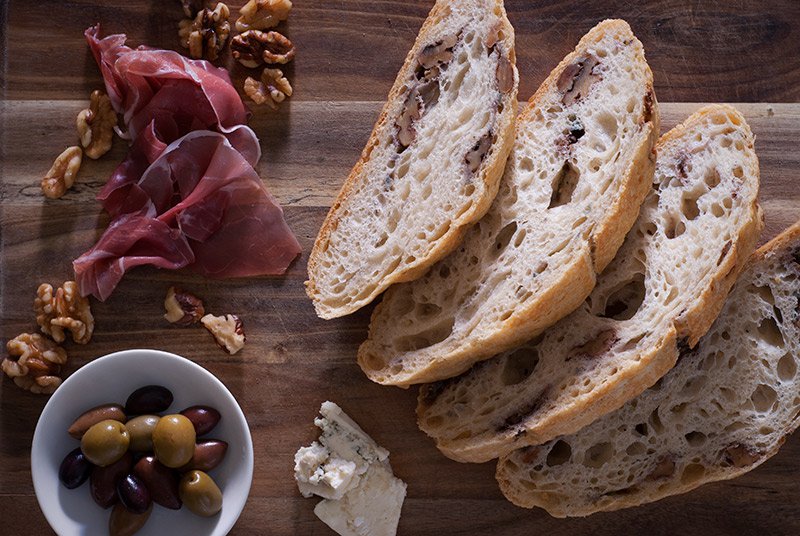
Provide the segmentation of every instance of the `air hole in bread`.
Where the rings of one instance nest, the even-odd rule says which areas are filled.
[[[780,380],[784,382],[790,381],[796,376],[797,370],[797,363],[791,354],[786,354],[777,363],[776,371]]]
[[[502,228],[498,234],[495,240],[493,249],[496,255],[503,251],[508,245],[517,230],[517,226],[516,222],[511,222]]]
[[[688,444],[692,447],[697,448],[706,443],[707,437],[703,432],[693,431],[685,434],[685,438]]]
[[[593,468],[600,468],[610,460],[615,455],[615,450],[612,443],[608,442],[604,442],[591,446],[586,452],[583,463],[585,466]]]
[[[520,348],[510,355],[505,362],[501,375],[501,380],[504,385],[515,385],[527,379],[534,371],[539,361],[539,355],[538,350],[531,348]]]
[[[570,460],[572,453],[570,445],[566,442],[562,440],[558,440],[553,445],[546,458],[546,465],[550,467],[554,467],[562,465]]]
[[[664,230],[665,236],[669,239],[673,239],[678,237],[682,235],[686,230],[686,226],[682,219],[679,218],[671,214],[666,215],[666,220]]]
[[[645,297],[644,275],[640,273],[634,275],[633,279],[624,283],[610,294],[607,300],[603,311],[599,316],[607,318],[612,318],[616,320],[628,320],[632,318],[639,309]]]
[[[681,203],[681,211],[688,221],[692,221],[697,218],[700,212],[697,202],[699,196],[694,192],[684,192]]]
[[[700,464],[694,463],[686,466],[683,470],[681,476],[681,482],[687,485],[698,481],[704,476],[705,472],[705,467]]]
[[[408,352],[431,346],[444,340],[451,334],[455,320],[454,316],[443,319],[439,322],[428,329],[415,334],[402,337],[396,340],[394,346],[401,352]]]
[[[437,315],[441,313],[442,308],[435,304],[431,303],[418,303],[415,308],[415,314],[421,317],[425,318]]]
[[[388,234],[384,233],[383,233],[379,240],[375,243],[374,248],[378,248],[382,246],[387,242],[388,238]]]
[[[765,317],[759,325],[758,332],[762,339],[769,345],[773,347],[783,348],[785,345],[784,339],[779,327],[776,322],[772,317]]]
[[[653,429],[656,435],[663,433],[664,427],[662,423],[659,414],[657,407],[651,414],[649,420],[650,425]]]
[[[640,423],[636,425],[635,424],[634,430],[638,433],[643,436],[647,436],[648,432],[648,427],[647,423]]]
[[[750,398],[756,411],[763,413],[772,409],[777,400],[777,392],[771,387],[765,384],[759,384],[753,392]]]
[[[564,205],[570,202],[573,194],[578,184],[580,176],[579,170],[570,162],[566,161],[555,177],[552,183],[552,192],[550,202],[548,208],[549,209]]]

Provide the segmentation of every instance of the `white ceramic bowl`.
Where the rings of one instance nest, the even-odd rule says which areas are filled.
[[[167,412],[176,413],[192,405],[207,405],[216,408],[222,416],[220,423],[208,436],[226,441],[229,445],[224,461],[210,473],[223,493],[223,507],[220,513],[210,518],[202,518],[191,513],[186,508],[176,511],[154,505],[151,516],[137,536],[224,535],[233,527],[245,504],[251,484],[253,469],[253,450],[251,436],[244,414],[233,396],[217,378],[200,366],[177,355],[155,350],[136,349],[111,354],[88,363],[70,376],[53,394],[43,410],[35,430],[31,454],[32,477],[38,502],[51,527],[61,536],[107,534],[111,509],[103,510],[91,498],[88,481],[77,489],[67,490],[58,479],[59,466],[65,455],[81,444],[66,433],[74,419],[86,410],[104,403],[124,403],[131,392],[140,387],[153,384],[163,385],[172,391],[175,399]]]

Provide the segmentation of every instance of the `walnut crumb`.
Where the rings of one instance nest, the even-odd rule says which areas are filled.
[[[227,41],[230,31],[230,26],[228,19],[230,12],[226,4],[219,2],[214,9],[206,8],[198,12],[194,19],[184,19],[179,22],[179,35],[182,47],[189,49],[189,54],[193,59],[205,58],[212,61],[216,60]]]
[[[68,281],[55,291],[51,285],[45,283],[39,286],[34,303],[34,309],[37,321],[43,333],[53,338],[56,342],[61,343],[65,340],[65,329],[70,332],[74,341],[79,344],[86,344],[90,341],[94,327],[94,321],[88,298],[81,296],[75,281]]]
[[[198,322],[204,314],[204,306],[202,301],[198,298],[190,293],[174,287],[169,287],[164,303],[166,313],[163,317],[170,323],[182,326],[186,326]]]
[[[111,104],[109,97],[102,91],[94,90],[90,96],[90,107],[80,111],[75,122],[81,144],[87,156],[93,159],[97,159],[105,154],[111,149],[114,129],[117,125],[117,116]]]
[[[254,29],[259,30],[267,29],[275,26],[280,22],[288,18],[292,5],[291,0],[250,0],[239,10],[240,16],[235,23],[236,31],[243,32]]]
[[[52,166],[43,179],[41,185],[42,190],[45,196],[52,199],[56,199],[62,197],[66,192],[73,185],[82,161],[82,151],[81,147],[73,146],[68,148],[57,157]]]
[[[273,109],[277,109],[278,104],[284,101],[286,97],[290,97],[293,92],[292,86],[284,76],[281,70],[277,68],[271,69],[268,68],[263,71],[260,82],[248,76],[244,83],[244,90],[248,97],[253,100],[256,104],[266,104]]]
[[[230,354],[234,354],[243,348],[246,340],[242,322],[238,316],[230,314],[222,316],[215,316],[211,314],[207,314],[201,318],[201,322],[211,333],[214,337],[218,345],[224,349]]]
[[[7,349],[9,356],[4,359],[0,367],[7,376],[13,379],[14,383],[21,388],[39,394],[49,394],[55,391],[62,381],[59,375],[61,371],[61,366],[67,363],[67,355],[65,350],[52,341],[38,334],[24,333],[7,342]]]

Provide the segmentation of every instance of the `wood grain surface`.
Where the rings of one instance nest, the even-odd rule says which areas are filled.
[[[800,440],[791,437],[777,456],[746,476],[636,509],[560,521],[539,510],[522,510],[505,501],[494,483],[494,464],[464,465],[445,459],[416,427],[414,416],[416,391],[377,386],[368,381],[355,364],[355,350],[365,335],[371,308],[335,321],[320,321],[303,291],[307,254],[327,209],[366,140],[385,95],[432,1],[296,1],[286,30],[297,46],[297,58],[287,71],[297,92],[277,113],[255,108],[251,123],[265,151],[257,170],[283,206],[305,252],[285,276],[211,282],[188,272],[135,269],[107,302],[92,305],[98,323],[91,345],[68,344],[69,372],[106,353],[133,347],[152,347],[188,356],[221,378],[241,403],[252,429],[256,456],[252,495],[233,534],[332,534],[311,512],[316,501],[299,496],[291,473],[294,450],[316,437],[313,419],[322,400],[335,400],[390,452],[395,473],[409,484],[399,534],[714,535],[800,535]],[[0,135],[0,337],[3,343],[20,332],[35,330],[32,299],[40,282],[60,283],[71,276],[71,261],[94,243],[108,221],[94,197],[127,149],[118,138],[111,153],[98,161],[85,161],[76,185],[62,200],[45,201],[37,185],[54,158],[64,147],[75,143],[74,118],[92,90],[101,86],[99,74],[81,33],[98,20],[107,32],[128,32],[131,43],[176,49],[180,3],[166,0],[16,0],[0,3],[2,49]],[[520,0],[505,3],[517,34],[521,97],[527,98],[555,65],[596,22],[610,16],[626,18],[643,43],[653,71],[666,130],[705,102],[737,102],[756,134],[762,173],[762,202],[768,223],[762,242],[800,218],[800,3],[793,0],[719,2],[669,1],[532,2]],[[28,453],[35,424],[47,398],[23,393],[5,378],[0,385],[0,535],[51,534],[33,494]],[[237,312],[244,320],[249,344],[236,357],[221,353],[203,328],[171,329],[161,317],[164,292],[176,282],[202,296],[210,310]],[[247,71],[234,65],[233,76],[238,85]]]

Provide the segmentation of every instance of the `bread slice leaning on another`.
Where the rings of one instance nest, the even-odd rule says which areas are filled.
[[[513,140],[513,127],[516,113],[518,76],[515,64],[514,33],[501,0],[436,1],[404,63],[360,159],[351,172],[323,224],[309,258],[306,289],[320,318],[333,318],[352,313],[372,301],[391,284],[414,279],[458,245],[466,229],[484,215],[494,198]]]
[[[489,212],[468,234],[460,247],[418,280],[391,288],[373,314],[368,339],[359,350],[359,365],[375,382],[403,386],[451,377],[468,369],[473,363],[528,340],[579,306],[595,285],[596,275],[611,261],[635,219],[652,181],[659,118],[653,90],[653,80],[641,45],[625,21],[611,20],[599,23],[549,75],[518,118],[515,142],[498,195]]]
[[[654,186],[641,208],[641,214],[615,259],[600,277],[596,288],[580,308],[544,333],[540,338],[478,365],[464,375],[421,388],[418,406],[418,424],[447,456],[460,461],[487,461],[521,447],[544,443],[560,435],[573,433],[642,393],[675,365],[681,348],[693,348],[717,316],[730,289],[754,249],[763,224],[758,202],[759,172],[753,136],[743,116],[731,106],[711,105],[698,111],[659,139]]]
[[[684,349],[677,365],[661,381],[616,411],[572,435],[562,437],[540,446],[521,449],[499,460],[497,478],[504,494],[515,504],[526,507],[540,506],[556,517],[581,516],[638,505],[688,491],[709,482],[733,478],[754,469],[774,454],[800,423],[800,222],[759,250],[732,291],[719,318],[695,350]]]

